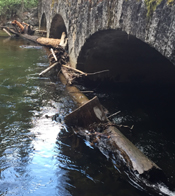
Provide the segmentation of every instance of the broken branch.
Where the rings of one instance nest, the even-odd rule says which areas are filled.
[[[56,62],[57,60],[58,62],[58,60],[52,47],[50,50]]]
[[[10,31],[9,33],[4,27],[3,30],[5,32],[11,37]]]
[[[119,111],[109,116],[108,115],[108,119],[120,113],[122,111]]]
[[[93,75],[100,74],[105,72],[109,72],[109,70],[104,70],[100,71],[92,73],[87,73],[87,75]]]
[[[39,74],[40,78],[41,77],[51,70],[52,69],[57,65],[60,63],[57,62],[55,63],[54,64],[50,66]]]
[[[61,65],[64,67],[70,69],[74,71],[82,74],[86,76],[87,76],[87,73],[81,71],[77,69],[66,65]]]

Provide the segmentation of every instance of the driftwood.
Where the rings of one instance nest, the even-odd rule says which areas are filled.
[[[54,50],[53,52],[53,48],[50,49],[50,50],[56,62],[57,61],[58,61],[57,57],[56,56]]]
[[[111,70],[103,70],[101,71],[100,71],[92,73],[87,73],[88,76],[93,75],[95,75],[100,74],[105,72],[109,72]]]
[[[109,71],[110,70],[105,70],[93,73],[89,73],[89,74],[77,69],[70,66],[69,59],[67,52],[65,51],[65,47],[66,49],[68,39],[66,38],[66,34],[64,31],[62,34],[61,39],[47,38],[35,36],[33,36],[26,34],[21,34],[21,33],[25,33],[25,28],[26,27],[30,28],[30,25],[25,23],[21,23],[15,20],[11,23],[15,26],[13,27],[19,27],[20,29],[20,33],[19,33],[17,28],[14,30],[8,28],[7,30],[8,30],[12,33],[22,37],[39,44],[42,45],[46,46],[51,47],[50,52],[51,50],[51,54],[49,55],[50,63],[52,65],[54,64],[54,66],[51,66],[39,74],[41,76],[45,75],[45,74],[56,67],[54,63],[56,63],[58,60],[58,64],[61,65],[62,65],[61,70],[64,75],[67,80],[67,84],[72,84],[72,81],[76,78],[82,77],[83,76],[99,74],[105,72]],[[60,70],[57,70],[58,73]],[[24,27],[23,25],[25,25],[26,26]]]
[[[67,80],[65,78],[63,74],[59,74],[59,78],[60,80],[65,86],[66,85],[66,88],[66,89],[72,98],[74,102],[75,102],[77,106],[80,106],[88,102],[89,100],[83,93],[79,91],[80,90],[75,87],[76,86],[71,85],[67,85],[65,84],[67,84]]]
[[[63,67],[61,67],[62,74],[63,74],[67,81],[66,85],[67,84],[72,84],[72,82],[74,78],[71,78],[67,70]]]
[[[146,156],[131,142],[119,131],[117,127],[106,118],[103,108],[96,97],[90,101],[82,102],[81,104],[81,99],[78,99],[80,107],[65,117],[65,123],[69,126],[73,127],[73,130],[78,134],[86,138],[91,144],[98,148],[105,155],[109,158],[113,159],[114,161],[120,159],[125,168],[127,165],[128,170],[133,177],[133,174],[136,179],[138,174],[140,178],[143,178],[152,183],[155,183],[161,181],[166,182],[166,178],[162,170],[153,162]],[[76,90],[74,94],[70,94],[74,99],[80,96]],[[68,86],[67,87],[68,92],[73,92],[72,87]]]
[[[42,45],[51,47],[56,48],[60,43],[60,39],[48,38],[43,37],[39,37],[36,41],[40,44]]]
[[[22,24],[18,21],[14,20],[12,23],[13,27],[13,29],[8,27],[4,27],[7,31],[18,36],[20,36],[24,38],[39,44],[42,45],[54,48],[56,48],[60,46],[64,48],[63,49],[65,48],[67,44],[67,40],[66,35],[63,31],[61,38],[62,39],[46,38],[37,36],[33,36],[33,33],[36,31],[31,29],[29,24],[24,23]]]
[[[12,20],[12,25],[16,26],[17,25],[19,27],[20,31],[20,33],[24,33],[24,27],[19,21],[15,20],[13,22]]]
[[[60,63],[57,62],[53,64],[39,74],[40,78],[41,77],[43,76],[56,66]]]
[[[62,65],[62,66],[71,70],[75,72],[77,72],[83,75],[87,76],[88,74],[84,72],[82,72],[82,71],[75,68],[71,67],[67,65]]]
[[[7,31],[4,27],[3,30],[5,32],[11,37],[11,35],[8,31],[8,29]]]
[[[105,115],[103,108],[96,97],[89,101],[86,96],[81,93],[77,88],[73,86],[67,85],[66,88],[72,97],[79,107],[79,108],[70,114],[65,117],[66,124],[74,128],[75,132],[86,138],[91,144],[96,146],[106,156],[116,160],[120,157],[125,167],[126,165],[129,171],[136,176],[138,175],[143,177],[151,182],[164,181],[165,177],[161,169],[153,162],[147,157],[118,130],[116,126],[115,126],[109,121]],[[60,76],[60,80],[65,84],[71,84],[74,77],[79,77],[83,75],[88,75],[89,74],[76,69],[70,68],[68,56],[64,49],[66,47],[67,41],[65,37],[65,33],[62,34],[61,40],[57,39],[43,38],[36,37],[38,36],[23,35],[11,29],[8,32],[12,32],[17,35],[25,38],[40,44],[54,48],[54,49],[50,55],[51,66],[42,72],[40,75],[44,75],[45,74],[52,69],[60,65],[62,72],[66,78],[66,80],[61,73]],[[98,74],[109,70],[102,70],[104,71],[93,73],[89,73],[90,75]],[[56,59],[54,56],[55,53]]]
[[[95,122],[99,123],[104,122],[102,123],[107,122],[107,119],[105,114],[103,110],[103,108],[99,102],[98,98],[96,97],[94,97],[94,98],[90,100],[75,110],[70,114],[65,117],[65,120],[66,124],[71,125],[82,127],[87,127],[94,122]]]
[[[47,31],[45,30],[41,30],[35,29],[36,32],[43,33],[47,33]]]
[[[23,22],[23,23],[18,22],[20,21],[15,20],[13,22],[12,20],[12,25],[16,27],[16,31],[19,33],[24,34],[32,35],[35,33],[35,29],[34,31],[29,24]],[[19,32],[17,28],[17,27],[19,27]]]
[[[114,116],[115,116],[121,112],[122,111],[117,111],[119,112],[114,113],[109,116],[108,115],[108,119]]]

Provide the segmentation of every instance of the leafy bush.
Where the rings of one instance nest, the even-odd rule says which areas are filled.
[[[8,15],[10,18],[10,14],[12,17],[12,15],[18,13],[16,12],[20,10],[23,11],[26,9],[24,8],[29,8],[36,7],[38,2],[38,0],[0,0],[0,13],[1,17],[3,15]]]

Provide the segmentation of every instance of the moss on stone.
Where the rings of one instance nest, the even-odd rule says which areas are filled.
[[[145,2],[147,9],[147,17],[151,17],[153,13],[156,9],[159,4],[160,6],[160,3],[164,0],[145,0]],[[174,4],[175,2],[175,0],[167,0],[167,4],[170,5]]]
[[[161,0],[145,0],[145,2],[147,9],[147,17],[151,17],[153,13],[156,9],[158,5],[161,5],[159,4],[163,1]]]
[[[167,0],[168,5],[173,5],[175,2],[175,0]]]
[[[51,7],[52,9],[54,6],[55,1],[53,0],[52,0]]]

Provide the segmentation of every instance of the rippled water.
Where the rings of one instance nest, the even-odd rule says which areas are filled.
[[[113,195],[122,196],[146,196],[148,193],[135,188],[125,175],[120,174],[119,170],[115,169],[112,163],[108,160],[96,149],[89,148],[82,139],[73,134],[71,130],[67,130],[62,123],[63,117],[75,108],[74,104],[65,90],[65,87],[59,82],[53,83],[47,78],[39,78],[38,74],[49,65],[45,49],[39,46],[36,47],[31,43],[25,40],[13,38],[0,37],[0,195],[5,196],[12,196],[16,195],[21,196],[31,195],[68,196],[115,196]],[[167,172],[172,182],[174,182],[175,164],[174,148],[175,144],[173,139],[174,134],[166,135],[167,130],[163,131],[144,126],[148,119],[147,113],[145,113],[141,110],[124,110],[126,105],[122,107],[123,113],[113,120],[117,123],[131,120],[128,124],[136,123],[136,127],[133,133],[123,130],[130,139],[143,151]],[[99,92],[98,94],[103,104],[111,109],[111,113],[121,109],[117,105],[111,108],[107,98],[114,95]],[[140,131],[138,131],[140,124],[137,129],[138,123],[143,124]],[[119,103],[121,103],[119,94],[117,94]],[[114,99],[109,101],[116,102],[116,94]],[[171,127],[173,132],[174,127]],[[51,117],[56,114],[54,118]]]

